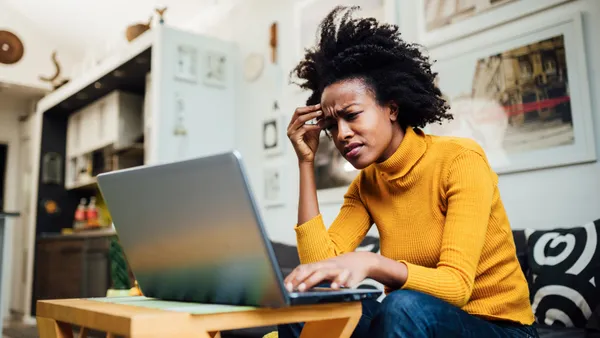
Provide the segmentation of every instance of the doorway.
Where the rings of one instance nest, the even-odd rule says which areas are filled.
[[[5,185],[6,167],[8,151],[8,145],[6,144],[0,144],[0,211],[4,211],[4,199]]]

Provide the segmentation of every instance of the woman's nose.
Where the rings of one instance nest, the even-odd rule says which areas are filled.
[[[351,138],[354,134],[349,124],[345,121],[340,119],[340,121],[338,121],[338,139],[339,141],[343,141]]]

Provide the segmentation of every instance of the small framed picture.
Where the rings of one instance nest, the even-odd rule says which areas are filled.
[[[186,45],[180,45],[177,49],[177,66],[175,70],[175,79],[183,81],[193,83],[197,83],[197,51],[195,47]]]
[[[264,168],[264,203],[266,207],[280,206],[284,204],[282,191],[283,189],[283,181],[282,177],[283,173],[281,166],[269,166]]]
[[[276,116],[265,119],[263,122],[262,134],[263,144],[263,149],[266,157],[278,156],[282,154],[284,150],[284,146],[286,141],[286,137],[285,124],[284,116]]]
[[[225,54],[218,51],[207,51],[205,58],[206,66],[206,72],[204,78],[204,83],[209,86],[213,87],[224,88],[226,87],[227,79],[228,74],[227,73],[228,62],[227,57]]]

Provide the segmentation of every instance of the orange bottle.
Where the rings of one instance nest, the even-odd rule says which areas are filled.
[[[98,214],[98,210],[95,203],[96,202],[96,198],[91,196],[90,201],[86,211],[87,227],[90,228],[94,227],[98,227],[100,226]]]
[[[86,199],[82,197],[79,204],[76,209],[74,217],[74,224],[73,226],[74,230],[81,230],[85,227],[86,223]]]

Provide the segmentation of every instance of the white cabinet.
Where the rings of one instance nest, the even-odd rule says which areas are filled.
[[[57,111],[69,114],[65,163],[66,175],[65,188],[72,189],[93,184],[98,173],[139,165],[173,162],[233,150],[235,145],[235,121],[237,77],[236,66],[240,63],[239,52],[234,44],[209,37],[195,34],[161,25],[137,39],[118,55],[101,64],[84,78],[76,79],[42,100],[39,109],[50,115]],[[89,103],[77,111],[68,111],[68,103],[81,102],[80,92],[88,93],[99,88],[114,88],[106,95]],[[124,87],[129,88],[137,94],[120,91]],[[186,64],[185,71],[180,70],[182,62]]]
[[[121,151],[137,147],[143,135],[143,96],[118,91],[114,91],[109,94],[86,106],[70,116],[67,124],[66,171],[65,185],[67,189],[72,189],[90,185],[95,183],[94,177],[98,170],[102,171],[107,168],[118,169],[125,163],[132,163],[131,158],[126,159],[111,156]],[[98,165],[98,158],[102,159]]]
[[[143,97],[120,91],[114,91],[69,116],[67,135],[67,157],[70,158],[81,155],[110,146],[116,150],[120,150],[132,146],[143,134]]]

